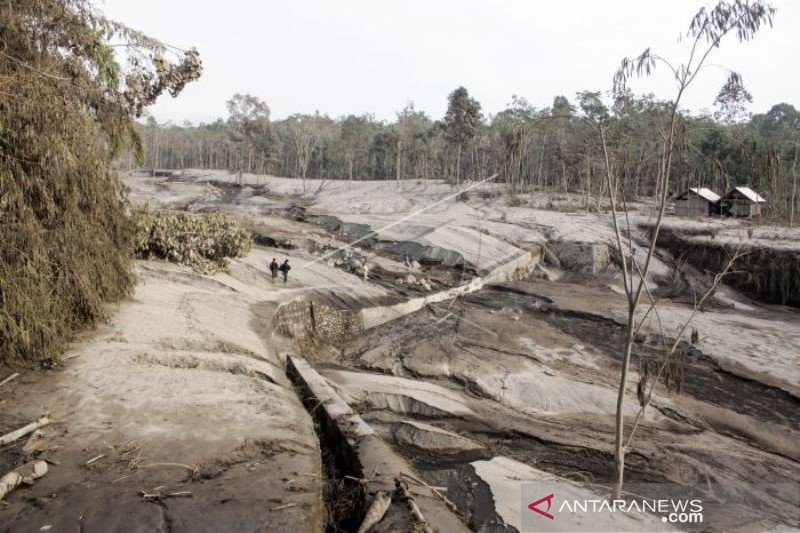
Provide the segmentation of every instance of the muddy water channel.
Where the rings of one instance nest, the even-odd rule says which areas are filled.
[[[552,283],[538,281],[491,286],[469,296],[431,306],[360,334],[340,348],[338,358],[318,367],[346,400],[400,453],[415,464],[427,483],[442,488],[472,529],[484,531],[514,531],[514,517],[500,510],[502,484],[518,483],[526,468],[578,481],[607,482],[612,479],[613,416],[623,328],[615,318],[561,307]],[[796,396],[747,376],[724,371],[700,346],[681,344],[680,392],[669,392],[659,387],[638,428],[627,458],[626,482],[717,482],[777,483],[797,480],[799,473],[800,402]],[[642,357],[655,358],[653,346],[672,340],[644,336],[636,351],[625,411],[629,428],[640,408],[636,393]],[[794,518],[796,503],[754,488],[751,497],[767,516]],[[734,513],[718,518],[735,530],[741,519]]]

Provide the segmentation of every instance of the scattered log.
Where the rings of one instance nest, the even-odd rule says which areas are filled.
[[[25,436],[50,423],[48,416],[42,416],[35,422],[33,422],[25,426],[0,437],[0,446],[8,444],[17,440]]]
[[[36,480],[44,476],[48,471],[47,461],[37,460],[26,464],[4,475],[0,480],[0,502],[7,495],[15,489],[21,484],[32,484]]]
[[[374,496],[371,504],[366,514],[362,523],[356,533],[366,533],[370,531],[372,527],[379,523],[383,518],[386,512],[390,506],[392,501],[389,495],[383,491],[379,491]]]
[[[88,466],[101,459],[107,456],[105,455],[107,454],[100,454],[88,460],[84,463],[84,466]]]
[[[18,377],[20,373],[14,373],[0,381],[0,387],[12,381]]]
[[[299,505],[296,503],[286,503],[288,504],[280,505],[269,510],[274,511],[276,511],[291,508],[296,507]]]
[[[179,498],[183,497],[188,498],[192,498],[194,494],[190,491],[163,492],[164,486],[160,486],[148,491],[143,490],[138,493],[145,501],[152,502],[157,502],[167,498]]]

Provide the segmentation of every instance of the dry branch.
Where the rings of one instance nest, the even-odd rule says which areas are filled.
[[[18,377],[20,373],[13,373],[1,381],[0,382],[0,387],[12,381]]]
[[[17,440],[25,436],[50,423],[49,417],[43,416],[36,421],[0,437],[0,446],[8,444]]]
[[[166,498],[174,498],[183,497],[189,498],[193,497],[192,491],[180,491],[168,493],[162,492],[164,488],[163,485],[149,491],[140,491],[139,494],[145,501],[156,502]]]
[[[272,508],[271,511],[276,511],[295,507],[299,504],[296,503],[290,503],[282,505]]]
[[[424,533],[433,533],[433,532],[424,516],[421,512],[415,499],[408,489],[408,485],[400,477],[396,477],[395,480],[396,489],[402,498],[406,503],[413,517],[417,523],[418,529]]]
[[[107,456],[105,455],[107,454],[100,454],[88,460],[84,463],[84,466],[88,466],[101,459]]]
[[[426,487],[427,488],[453,511],[457,511],[457,506],[445,496],[444,496],[443,492],[447,491],[447,487],[438,487],[430,485],[424,481],[416,477],[406,473],[401,473],[400,475],[409,479]]]

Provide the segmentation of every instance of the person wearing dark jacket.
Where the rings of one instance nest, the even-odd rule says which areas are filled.
[[[277,277],[279,269],[280,268],[275,258],[274,257],[269,265],[269,269],[271,273],[271,279],[273,283],[274,283]]]
[[[284,283],[286,283],[288,278],[288,273],[291,268],[289,264],[289,260],[287,258],[280,266],[279,268],[283,275],[283,279]]]

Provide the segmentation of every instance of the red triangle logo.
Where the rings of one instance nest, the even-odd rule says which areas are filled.
[[[554,493],[549,495],[534,502],[529,505],[528,508],[533,511],[549,519],[554,520],[554,516],[549,513],[552,503],[552,498],[554,497]],[[547,503],[547,507],[546,512],[536,507],[546,501]]]

